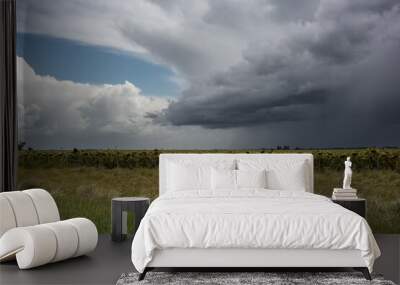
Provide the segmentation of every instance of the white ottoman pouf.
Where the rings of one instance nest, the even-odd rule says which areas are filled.
[[[98,235],[96,227],[91,221],[85,218],[75,218],[63,221],[59,221],[59,215],[57,207],[54,200],[48,192],[42,189],[31,189],[31,190],[0,193],[0,212],[1,216],[0,229],[0,261],[10,260],[16,258],[18,265],[20,269],[26,269],[86,254],[95,249],[98,241]]]

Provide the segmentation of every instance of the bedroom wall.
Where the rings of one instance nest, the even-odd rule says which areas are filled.
[[[353,156],[355,169],[354,184],[368,201],[368,220],[376,232],[400,232],[400,195],[398,188],[400,181],[400,114],[400,84],[398,78],[400,71],[400,4],[396,1],[189,1],[39,1],[19,0],[17,9],[18,23],[17,47],[20,161],[18,182],[20,188],[43,187],[52,192],[61,206],[63,216],[89,215],[104,232],[109,230],[109,198],[122,195],[157,196],[157,156],[160,152],[173,150],[254,152],[291,151],[312,152],[321,159],[323,165],[316,170],[316,192],[329,196],[333,188],[341,184],[343,159],[349,155]]]

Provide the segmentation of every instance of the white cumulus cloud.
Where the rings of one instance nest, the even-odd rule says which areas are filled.
[[[41,76],[36,74],[23,58],[18,57],[17,64],[19,74],[18,78],[19,107],[21,112],[20,125],[25,136],[39,135],[48,136],[69,136],[74,137],[80,134],[102,134],[106,135],[121,134],[149,134],[154,130],[152,121],[148,114],[157,113],[169,106],[170,99],[161,97],[151,97],[143,95],[140,89],[133,84],[127,81],[123,84],[109,85],[103,85],[83,84],[70,81],[61,81],[49,76]]]

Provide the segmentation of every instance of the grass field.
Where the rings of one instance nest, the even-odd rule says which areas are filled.
[[[93,220],[101,233],[110,232],[110,222],[111,198],[118,196],[144,196],[154,198],[158,196],[158,168],[115,168],[111,169],[90,167],[44,168],[26,168],[20,167],[18,174],[18,189],[23,189],[35,187],[40,187],[49,190],[55,198],[58,205],[63,219],[80,216]],[[393,170],[361,170],[353,173],[353,186],[358,189],[360,196],[368,199],[367,219],[375,233],[400,233],[400,173]],[[333,188],[341,185],[343,172],[334,170],[316,170],[315,175],[315,193],[330,196]]]

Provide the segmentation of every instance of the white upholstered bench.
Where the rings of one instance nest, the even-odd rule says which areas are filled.
[[[20,269],[26,269],[83,255],[95,249],[98,239],[98,233],[96,227],[93,222],[85,218],[75,218],[61,221],[56,203],[50,194],[46,191],[42,189],[30,189],[23,191],[16,191],[0,193],[0,262],[12,259],[16,259]]]

